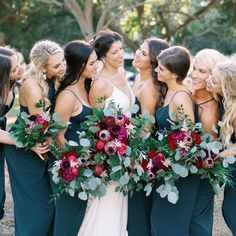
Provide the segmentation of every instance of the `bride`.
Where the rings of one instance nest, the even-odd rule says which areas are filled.
[[[121,108],[123,113],[130,117],[129,107],[135,102],[135,98],[128,83],[125,78],[125,70],[122,68],[124,60],[124,53],[121,34],[111,31],[100,31],[94,37],[92,43],[99,59],[103,62],[103,66],[100,71],[97,79],[94,80],[89,92],[89,98],[91,106],[102,106],[98,102],[98,98],[105,98],[105,104],[112,100]],[[99,199],[98,198],[92,199],[89,205],[78,235],[79,236],[125,236],[126,232],[128,207],[128,199],[119,192],[115,192],[116,183],[110,183],[107,188],[107,192],[105,196]]]

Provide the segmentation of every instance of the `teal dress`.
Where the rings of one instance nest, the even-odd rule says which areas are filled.
[[[213,220],[214,202],[214,198],[215,194],[211,184],[210,184],[208,180],[204,179],[200,179],[198,190],[196,203],[194,207],[191,224],[190,227],[190,235],[193,236],[211,236],[212,234]],[[196,103],[194,106],[195,122],[200,122],[199,113],[199,107]]]
[[[17,148],[13,145],[5,145],[4,150],[8,168],[14,204],[15,234],[15,236],[52,236],[54,213],[54,207],[53,203],[49,203],[51,194],[52,194],[48,169],[48,162],[41,160],[36,153],[30,150],[28,151],[22,148]],[[54,92],[54,84],[52,80],[48,81],[49,87],[49,99],[52,100]],[[20,106],[20,110],[29,113],[27,107]]]
[[[191,235],[190,232],[192,217],[194,211],[194,207],[196,203],[200,179],[197,175],[192,175],[188,176],[188,177],[181,179],[176,183],[179,193],[179,201],[175,204],[170,203],[166,198],[162,198],[153,190],[153,202],[151,214],[151,228],[152,236],[186,236]],[[169,104],[157,110],[156,112],[157,130],[170,129],[171,125],[168,121],[168,119],[171,120],[169,113]],[[155,187],[157,188],[161,183],[157,182]]]
[[[78,233],[83,220],[87,205],[87,201],[84,201],[78,198],[77,194],[73,197],[65,193],[60,196],[60,197],[55,206],[55,211],[54,232],[53,236],[77,236]],[[87,116],[92,114],[92,108],[83,105],[81,113],[77,115],[70,118],[70,125],[65,135],[66,140],[71,141],[69,140],[78,141],[78,136],[77,131],[81,131],[80,124],[85,120]],[[56,191],[56,185],[52,182],[53,191]],[[80,99],[71,90],[67,89],[72,92],[81,103]]]
[[[6,196],[5,189],[5,161],[3,151],[3,146],[0,142],[0,221],[3,217],[4,213],[4,205]],[[13,99],[10,105],[4,105],[3,107],[3,111],[0,118],[0,128],[1,130],[5,130],[6,126],[6,118],[5,116],[12,107],[14,103],[14,100],[15,96],[13,92]]]
[[[151,236],[151,231],[150,216],[152,204],[152,197],[150,196],[146,197],[146,192],[142,190],[138,191],[134,191],[133,195],[128,197],[128,221],[127,228],[129,236]],[[135,102],[140,108],[140,103],[137,97],[136,97]],[[141,113],[141,111],[138,112]]]

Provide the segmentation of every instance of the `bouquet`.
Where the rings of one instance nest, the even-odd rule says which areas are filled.
[[[52,115],[48,112],[43,114],[29,115],[25,112],[20,112],[22,113],[17,116],[17,121],[13,126],[13,131],[11,131],[11,136],[16,142],[16,146],[28,150],[34,147],[37,143],[41,143],[45,142],[48,138],[52,138],[56,136],[60,130],[67,128],[68,124],[62,121],[58,115],[57,113],[52,114]]]
[[[101,170],[106,182],[113,181],[117,183],[116,191],[123,192],[124,195],[127,195],[129,191],[142,188],[142,182],[146,176],[145,171],[141,168],[141,163],[149,147],[147,140],[151,133],[141,135],[143,128],[149,124],[153,124],[155,119],[148,114],[148,113],[144,116],[127,117],[112,101],[104,108],[93,108],[93,115],[88,116],[86,121],[81,124],[81,128],[85,131],[80,134],[80,144],[88,143],[91,155],[90,157]],[[134,114],[138,112],[139,106],[135,105],[130,108],[130,112]]]
[[[230,182],[230,169],[224,164],[225,160],[217,156],[222,148],[222,143],[218,141],[214,141],[210,134],[203,134],[201,128],[201,123],[193,124],[186,115],[183,115],[183,110],[181,106],[178,111],[182,116],[173,123],[171,120],[171,130],[166,130],[158,131],[157,134],[156,148],[152,149],[147,155],[149,160],[146,168],[146,172],[150,179],[155,179],[158,181],[162,180],[164,184],[160,184],[156,191],[162,198],[167,197],[168,201],[174,204],[178,201],[178,190],[175,184],[180,178],[185,178],[191,174],[198,174],[202,178],[208,179],[217,194],[222,183]],[[150,182],[145,188],[145,192],[150,193],[152,189],[153,183]]]
[[[57,160],[55,161],[51,170],[52,174],[52,178],[57,187],[57,192],[53,196],[54,202],[58,199],[63,192],[67,193],[71,196],[75,196],[76,193],[78,196],[81,200],[87,200],[89,194],[95,197],[100,197],[104,196],[106,192],[106,188],[104,180],[101,176],[103,171],[102,167],[98,165],[90,158],[91,156],[90,150],[85,145],[83,146],[71,141],[63,148],[59,146],[56,142],[52,142],[50,146],[52,152]]]

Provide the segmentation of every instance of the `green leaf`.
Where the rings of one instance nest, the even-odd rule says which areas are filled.
[[[90,126],[88,130],[93,133],[95,133],[100,130],[99,127],[95,126]]]
[[[129,167],[131,163],[130,157],[125,157],[124,162],[123,162],[125,167]]]
[[[188,170],[183,166],[177,163],[173,163],[175,164],[172,164],[172,168],[174,172],[184,178],[188,176]]]
[[[134,105],[131,105],[130,109],[129,109],[132,114],[135,114],[139,111],[140,107],[136,104],[132,104]]]
[[[78,195],[78,197],[82,200],[86,201],[88,198],[88,196],[86,192],[80,192]]]
[[[190,172],[194,174],[198,172],[198,168],[196,166],[192,165],[190,168]]]
[[[120,166],[116,166],[112,168],[112,172],[115,173],[123,168]]]
[[[90,140],[85,138],[81,138],[83,139],[80,139],[80,144],[82,147],[86,147],[86,148],[90,146]]]
[[[129,180],[129,176],[127,172],[122,176],[120,177],[119,182],[121,185],[125,185],[128,184]]]
[[[144,187],[144,191],[146,192],[146,196],[149,196],[152,190],[152,185],[153,184],[149,183]]]
[[[70,146],[74,147],[78,146],[78,143],[72,140],[71,139],[68,143]]]
[[[179,197],[178,197],[177,193],[171,191],[170,193],[169,191],[167,198],[170,203],[175,204],[177,203],[175,202],[177,202]]]
[[[86,177],[90,177],[91,175],[92,177],[93,171],[89,169],[85,169],[85,172],[84,170],[83,175]]]
[[[191,153],[195,153],[197,151],[197,147],[195,145],[190,151]]]

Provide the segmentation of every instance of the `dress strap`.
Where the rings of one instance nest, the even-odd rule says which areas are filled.
[[[192,95],[188,92],[184,90],[179,90],[175,92],[170,101],[169,104],[171,103],[177,93],[182,92],[186,92],[184,93],[188,94],[192,101],[193,103],[193,100]]]
[[[210,99],[205,101],[198,104],[196,105],[200,106],[207,103],[212,101],[216,99],[212,98]]]
[[[63,90],[67,90],[71,92],[79,101],[83,106],[83,103],[79,97],[77,96],[75,92],[70,89],[67,88]]]

